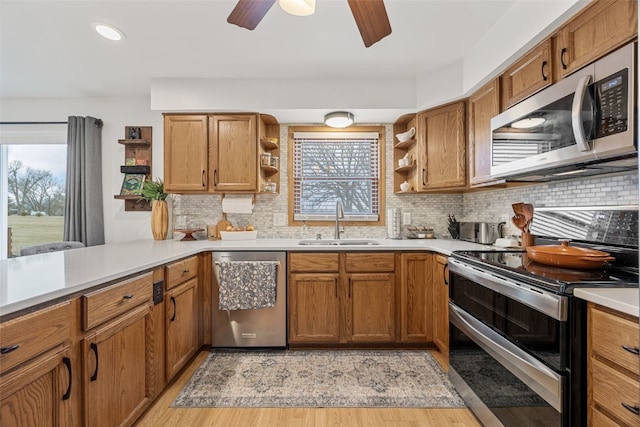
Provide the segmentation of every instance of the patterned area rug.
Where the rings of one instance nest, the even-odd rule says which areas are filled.
[[[213,351],[173,402],[172,407],[414,407],[418,408],[435,407],[464,407],[463,401],[453,388],[446,375],[428,351],[317,351]]]

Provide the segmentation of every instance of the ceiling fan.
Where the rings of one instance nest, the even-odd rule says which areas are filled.
[[[365,47],[369,47],[391,33],[391,27],[383,0],[347,0],[365,45]],[[227,19],[228,22],[250,30],[255,29],[258,24],[277,0],[238,0],[238,2]],[[303,0],[303,2],[310,3],[307,1]],[[311,12],[313,14],[313,5]],[[315,0],[311,3],[315,4]]]

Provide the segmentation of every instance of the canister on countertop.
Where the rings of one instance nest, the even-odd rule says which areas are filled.
[[[387,210],[387,237],[391,239],[401,239],[401,208],[391,208]]]

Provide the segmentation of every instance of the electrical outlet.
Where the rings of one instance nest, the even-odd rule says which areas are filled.
[[[412,220],[410,212],[407,212],[403,213],[403,225],[411,225]]]
[[[285,226],[286,224],[286,214],[284,213],[274,213],[273,216],[273,226]]]

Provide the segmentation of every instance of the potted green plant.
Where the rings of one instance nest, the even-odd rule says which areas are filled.
[[[140,196],[141,201],[142,200],[150,201],[152,210],[151,217],[151,230],[155,240],[162,240],[166,239],[168,231],[168,209],[166,199],[168,195],[164,190],[164,186],[163,182],[159,177],[154,180],[144,180]]]

